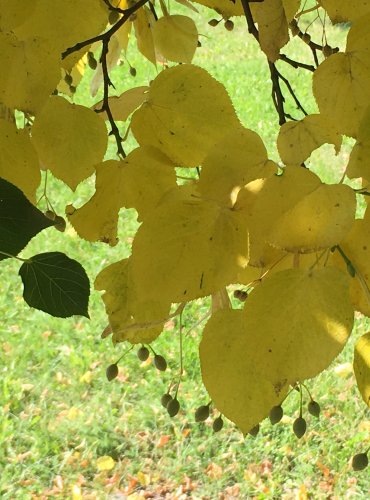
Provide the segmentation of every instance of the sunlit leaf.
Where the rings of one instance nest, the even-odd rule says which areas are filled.
[[[178,62],[191,63],[198,43],[198,32],[195,23],[190,17],[181,15],[169,15],[161,17],[154,25],[153,30],[153,35],[155,46],[164,58],[170,61]]]
[[[360,392],[365,403],[370,407],[370,331],[360,337],[357,342],[355,346],[354,357],[354,371],[358,388]]]

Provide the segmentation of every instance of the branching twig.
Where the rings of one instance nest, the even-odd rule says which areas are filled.
[[[299,62],[291,59],[284,54],[280,54],[279,59],[289,64],[296,69],[298,68],[302,68],[310,71],[313,72],[315,71],[315,67],[311,65]]]
[[[288,79],[286,78],[277,70],[278,75],[280,79],[284,82],[288,90],[295,102],[298,108],[298,110],[299,108],[306,117],[308,114],[303,107],[296,95]]]
[[[119,12],[124,15],[108,30],[104,33],[78,43],[62,52],[62,59],[65,59],[69,55],[86,47],[98,42],[102,42],[102,51],[100,61],[102,66],[103,80],[103,101],[102,108],[98,112],[106,112],[111,128],[110,135],[114,135],[116,142],[118,155],[125,159],[126,155],[122,146],[122,138],[113,117],[109,104],[109,87],[114,85],[110,79],[108,70],[107,57],[109,50],[109,44],[112,36],[128,21],[132,14],[150,0],[138,0],[136,4],[125,10],[114,7],[109,0],[103,0],[110,10]]]

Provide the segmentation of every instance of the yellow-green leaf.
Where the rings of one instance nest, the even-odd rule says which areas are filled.
[[[115,466],[115,462],[111,456],[100,456],[96,461],[96,465],[98,470],[101,471],[108,471],[112,470]]]
[[[226,19],[233,16],[240,16],[244,15],[244,11],[240,0],[236,0],[234,3],[229,0],[194,0],[195,2],[210,8],[219,13]]]
[[[216,312],[207,323],[204,330],[199,350],[203,382],[213,402],[219,411],[236,424],[245,434],[268,415],[271,408],[281,403],[287,392],[287,383],[275,384],[270,381],[264,365],[263,359],[259,356],[258,343],[258,338],[253,330],[244,329],[244,312],[237,310],[223,309]]]
[[[370,407],[370,331],[360,337],[356,343],[355,347],[354,356],[354,371],[358,388],[360,392],[365,403]]]
[[[199,165],[217,141],[221,139],[223,135],[240,126],[230,99],[224,87],[212,77],[205,70],[193,65],[182,64],[162,71],[151,84],[146,100],[143,104],[133,115],[131,123],[132,130],[136,139],[140,145],[152,145],[164,152],[177,165],[193,167]]]
[[[197,47],[198,39],[198,32],[195,23],[190,17],[181,15],[168,15],[162,17],[154,24],[153,33],[154,43],[157,51],[166,59],[170,61],[177,62],[191,63]]]
[[[42,168],[51,170],[54,175],[65,182],[73,191],[80,182],[90,176],[95,170],[94,166],[103,159],[106,149],[108,140],[106,127],[104,121],[92,110],[83,106],[72,104],[62,97],[52,96],[37,116],[32,129],[32,141],[38,153]]]
[[[280,50],[289,40],[288,26],[285,11],[281,0],[265,0],[262,2],[254,5],[254,20],[258,23],[259,35],[259,41],[261,48],[265,53],[270,61],[273,62],[278,59]]]
[[[346,175],[350,178],[362,177],[367,179],[370,178],[370,164],[369,160],[370,154],[370,107],[368,107],[360,124],[357,136],[357,141],[351,152],[350,158],[346,170]]]
[[[342,140],[341,136],[336,130],[335,123],[333,123],[329,117],[317,114],[307,116],[299,121],[290,121],[281,126],[277,141],[277,145],[280,156],[282,160],[285,164],[294,164],[298,165],[306,161],[313,151],[326,143],[334,144],[337,155],[340,149]]]
[[[215,144],[203,162],[201,176],[198,184],[200,193],[205,197],[218,201],[226,206],[233,206],[239,191],[243,186],[254,179],[267,177],[276,172],[276,165],[272,162],[268,161],[266,149],[260,137],[253,131],[241,127],[228,134]]]
[[[287,18],[288,23],[291,22],[295,15],[298,11],[300,7],[301,1],[302,0],[282,0],[283,7],[285,12],[286,20]]]
[[[60,54],[50,49],[48,41],[40,38],[34,34],[31,38],[22,41],[16,38],[14,34],[0,32],[0,65],[3,69],[0,73],[0,101],[10,108],[24,111],[34,114],[38,112],[48,97],[56,87],[60,79]]]
[[[180,197],[170,196],[168,200],[164,201],[145,219],[134,238],[132,260],[133,280],[140,296],[148,298],[167,297],[172,302],[182,302],[209,295],[235,280],[239,268],[247,265],[248,255],[248,234],[240,214],[211,201],[207,201],[194,196],[182,197],[180,189]]]
[[[113,117],[115,121],[126,121],[131,114],[145,101],[146,95],[150,87],[145,86],[141,86],[132,88],[124,92],[119,96],[113,96],[108,99],[110,109],[112,113]],[[94,111],[95,110],[101,109],[103,102],[102,100],[93,107]],[[103,117],[107,120],[108,118],[104,111]]]
[[[346,0],[319,0],[318,2],[327,12],[333,24],[345,22],[354,20],[360,18],[370,12],[370,0],[364,0],[353,2]]]
[[[165,322],[168,317],[171,303],[158,296],[155,300],[149,301],[142,300],[136,292],[134,284],[131,279],[130,272],[130,259],[123,259],[104,268],[97,276],[95,282],[95,289],[105,291],[102,297],[105,304],[106,311],[113,334],[113,343],[128,341],[132,343],[149,343],[156,339],[162,331]]]
[[[14,124],[5,120],[0,119],[0,177],[5,179],[21,189],[31,202],[35,203],[36,190],[40,182],[41,175],[36,152],[31,143],[28,133],[24,130],[18,130]]]
[[[297,204],[288,210],[273,223],[272,231],[268,237],[269,244],[291,252],[308,253],[335,246],[341,242],[349,232],[354,223],[356,208],[356,195],[352,188],[344,184],[327,185],[323,184],[300,200]]]
[[[154,43],[153,38],[153,25],[155,24],[155,20],[150,10],[145,6],[136,11],[136,18],[134,22],[135,34],[136,37],[138,50],[151,62],[156,66],[156,56]]]
[[[269,276],[249,294],[243,312],[243,326],[245,332],[252,332],[258,340],[258,348],[253,351],[256,359],[265,365],[265,377],[274,383],[288,381],[289,383],[313,377],[323,371],[342,350],[351,332],[353,324],[353,310],[349,298],[349,277],[345,272],[333,267],[315,269],[289,269]]]

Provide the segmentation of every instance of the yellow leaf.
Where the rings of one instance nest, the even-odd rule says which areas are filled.
[[[307,195],[275,221],[267,241],[272,245],[290,252],[308,253],[335,246],[343,240],[354,224],[356,208],[356,195],[352,188],[346,185],[327,185],[323,184]]]
[[[168,301],[164,301],[162,297],[156,297],[156,299],[151,301],[146,301],[138,295],[130,276],[130,259],[124,259],[104,268],[97,276],[95,282],[95,290],[106,290],[102,297],[105,304],[106,310],[113,333],[113,343],[127,341],[134,343],[150,343],[162,332],[164,324],[169,315],[170,304]]]
[[[254,20],[258,23],[259,35],[259,41],[261,48],[265,53],[270,61],[273,62],[278,59],[280,50],[289,40],[288,26],[282,0],[264,0],[264,1],[253,6],[254,10]]]
[[[31,14],[15,31],[18,36],[23,39],[34,37],[35,33],[40,37],[48,41],[51,48],[59,53],[81,41],[88,39],[100,33],[105,27],[107,23],[108,12],[104,3],[99,0],[54,0],[51,9],[49,0],[37,0],[36,5]]]
[[[342,242],[340,246],[346,256],[352,264],[356,272],[356,277],[351,279],[350,292],[351,299],[354,309],[370,317],[370,224],[370,211],[367,210],[363,219],[356,219],[352,229]],[[341,256],[335,251],[334,258],[334,262],[344,269],[346,268],[346,264]]]
[[[370,407],[370,331],[364,335],[360,337],[356,343],[355,347],[354,356],[354,371],[358,387],[363,399],[366,404]]]
[[[48,97],[56,87],[60,79],[60,54],[50,49],[48,41],[37,37],[34,31],[32,37],[23,41],[16,38],[14,34],[0,32],[0,65],[3,69],[0,73],[0,101],[10,108],[24,111],[34,114],[38,112]]]
[[[12,31],[13,29],[22,24],[31,16],[37,4],[38,0],[34,0],[31,2],[28,0],[19,0],[15,2],[9,2],[9,0],[0,0],[0,27],[1,31],[6,32]]]
[[[348,36],[347,53],[335,53],[322,62],[313,75],[313,91],[321,113],[330,117],[336,124],[336,128],[338,132],[355,138],[364,112],[370,101],[370,87],[367,83],[370,79],[370,59],[369,54],[362,50],[355,31],[352,37]],[[355,30],[356,25],[350,30]]]
[[[282,160],[285,164],[294,164],[298,165],[306,161],[313,151],[326,143],[334,144],[337,155],[340,149],[342,140],[341,136],[336,130],[335,124],[326,116],[318,114],[309,115],[299,121],[294,121],[288,122],[281,126],[277,141],[277,145],[280,156]]]
[[[102,456],[97,459],[96,462],[97,469],[100,471],[107,471],[112,470],[115,466],[115,462],[111,456],[105,455],[107,456]]]
[[[206,157],[203,163],[201,175],[198,185],[201,195],[212,200],[216,200],[225,205],[230,207],[234,205],[239,190],[245,185],[254,179],[266,177],[276,172],[276,165],[272,162],[268,161],[266,149],[260,137],[253,131],[240,127],[239,129],[235,129],[217,142]]]
[[[350,21],[360,18],[370,12],[370,0],[362,0],[358,2],[350,2],[347,0],[319,0],[319,4],[326,10],[333,24],[338,23]]]
[[[146,100],[141,107],[133,114],[131,125],[134,136],[140,145],[152,145],[164,152],[177,165],[193,167],[199,165],[211,149],[224,135],[240,125],[229,97],[224,87],[207,73],[204,69],[191,65],[183,64],[162,71],[151,84]]]
[[[120,207],[136,208],[140,220],[151,212],[167,191],[176,187],[176,178],[174,166],[161,152],[151,147],[141,147],[134,150],[122,161],[116,161],[112,160],[96,165],[96,183],[95,192],[91,199],[80,208],[76,209],[71,205],[66,208],[68,218],[80,236],[89,241],[102,241],[112,246],[117,245],[117,232],[118,214]]]
[[[25,130],[18,130],[14,124],[5,120],[0,119],[0,177],[7,180],[21,189],[31,202],[35,203],[36,190],[40,182],[41,176],[36,152],[32,145],[29,136]]]
[[[134,22],[135,34],[136,37],[138,50],[151,62],[156,66],[156,56],[154,43],[153,38],[153,27],[156,22],[150,10],[145,6],[135,11],[136,18]]]
[[[94,165],[100,162],[104,156],[108,141],[105,123],[94,111],[83,106],[72,104],[62,97],[52,96],[37,116],[32,129],[32,141],[38,153],[42,168],[51,170],[54,175],[65,182],[73,191],[80,182],[90,176],[95,170]]]
[[[131,114],[145,101],[146,95],[150,87],[145,86],[141,86],[132,88],[124,92],[119,96],[113,96],[108,99],[109,104],[113,117],[115,121],[126,121]],[[100,101],[100,102],[94,105],[93,110],[100,109],[104,101]],[[102,116],[107,120],[108,118],[105,112]]]
[[[346,175],[350,178],[362,177],[367,179],[370,178],[370,166],[369,162],[370,148],[370,107],[368,107],[360,124],[357,136],[357,141],[351,152],[350,158],[346,170]]]
[[[301,381],[315,376],[328,367],[331,362],[342,350],[351,332],[353,324],[353,309],[349,301],[348,278],[347,274],[333,267],[314,269],[291,269],[279,272],[267,277],[249,295],[243,311],[243,327],[245,332],[253,332],[253,336],[257,338],[258,348],[252,350],[257,362],[262,362],[265,370],[265,377],[274,383],[288,381]]]
[[[154,44],[156,48],[164,58],[170,61],[177,62],[191,63],[197,47],[198,39],[198,32],[195,23],[190,17],[181,15],[168,15],[162,17],[154,24],[153,31]]]
[[[301,1],[302,0],[282,0],[282,2],[285,13],[286,18],[288,23],[291,22],[295,15],[298,11],[300,7]]]
[[[162,203],[146,218],[136,234],[133,244],[132,265],[132,276],[140,296],[154,299],[159,296],[168,298],[169,302],[181,302],[208,295],[233,282],[239,269],[248,263],[248,234],[242,217],[237,213],[214,202],[200,199],[191,195],[187,198],[172,197]]]
[[[243,213],[250,237],[250,265],[266,268],[283,256],[281,252],[271,247],[268,243],[268,237],[277,218],[294,206],[305,196],[322,184],[320,180],[314,173],[303,167],[290,165],[284,168],[282,175],[274,175],[268,178],[264,182],[258,181],[253,181],[240,190],[234,210]]]
[[[111,38],[109,46],[109,51],[107,55],[107,66],[108,72],[115,68],[118,63],[120,59],[122,48],[118,35],[114,34]],[[93,98],[96,95],[100,87],[103,82],[103,75],[102,66],[100,62],[90,82],[90,93]]]
[[[229,0],[194,0],[195,2],[210,8],[219,13],[226,19],[233,16],[244,16],[244,11],[240,0],[236,0],[234,3]]]
[[[276,387],[265,375],[265,370],[260,358],[256,358],[256,349],[258,354],[258,344],[255,332],[244,328],[244,313],[239,310],[222,309],[216,312],[210,319],[205,326],[199,350],[203,382],[213,402],[219,411],[236,424],[245,434],[268,415],[271,408],[276,405],[281,403],[287,392],[287,383]]]
[[[141,471],[140,470],[137,474],[137,478],[140,484],[144,487],[149,485],[151,481],[151,479],[149,475],[144,473]]]

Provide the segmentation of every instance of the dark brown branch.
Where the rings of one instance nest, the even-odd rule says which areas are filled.
[[[85,47],[97,42],[102,42],[105,40],[109,41],[114,34],[129,20],[130,16],[147,3],[150,0],[138,0],[136,4],[129,8],[122,11],[123,15],[109,30],[101,34],[76,44],[74,46],[67,49],[62,53],[62,59],[64,59],[71,54],[80,50]]]
[[[247,23],[249,33],[253,35],[256,40],[259,41],[259,33],[254,23],[253,17],[250,8],[248,0],[241,0],[242,5]]]
[[[284,54],[280,54],[279,57],[279,59],[289,64],[296,69],[301,68],[314,72],[315,71],[315,67],[314,66],[299,62],[291,59]]]
[[[109,50],[109,40],[104,39],[102,43],[102,52],[100,61],[102,66],[103,80],[103,103],[101,109],[98,111],[102,112],[105,111],[107,115],[111,127],[111,131],[109,135],[114,135],[116,142],[118,155],[125,159],[126,155],[122,145],[122,138],[119,131],[112,114],[109,104],[109,87],[113,85],[110,79],[108,69],[107,61],[107,57]]]
[[[289,92],[293,98],[296,104],[298,109],[300,109],[305,116],[309,115],[308,114],[303,107],[296,95],[288,79],[285,77],[277,70],[278,75],[281,80],[283,81],[287,88]]]
[[[277,111],[279,116],[279,125],[283,125],[286,121],[286,116],[284,106],[285,99],[283,95],[281,90],[279,78],[280,78],[280,74],[277,69],[274,63],[269,62],[268,60],[270,72],[272,84],[272,92],[275,105]]]

